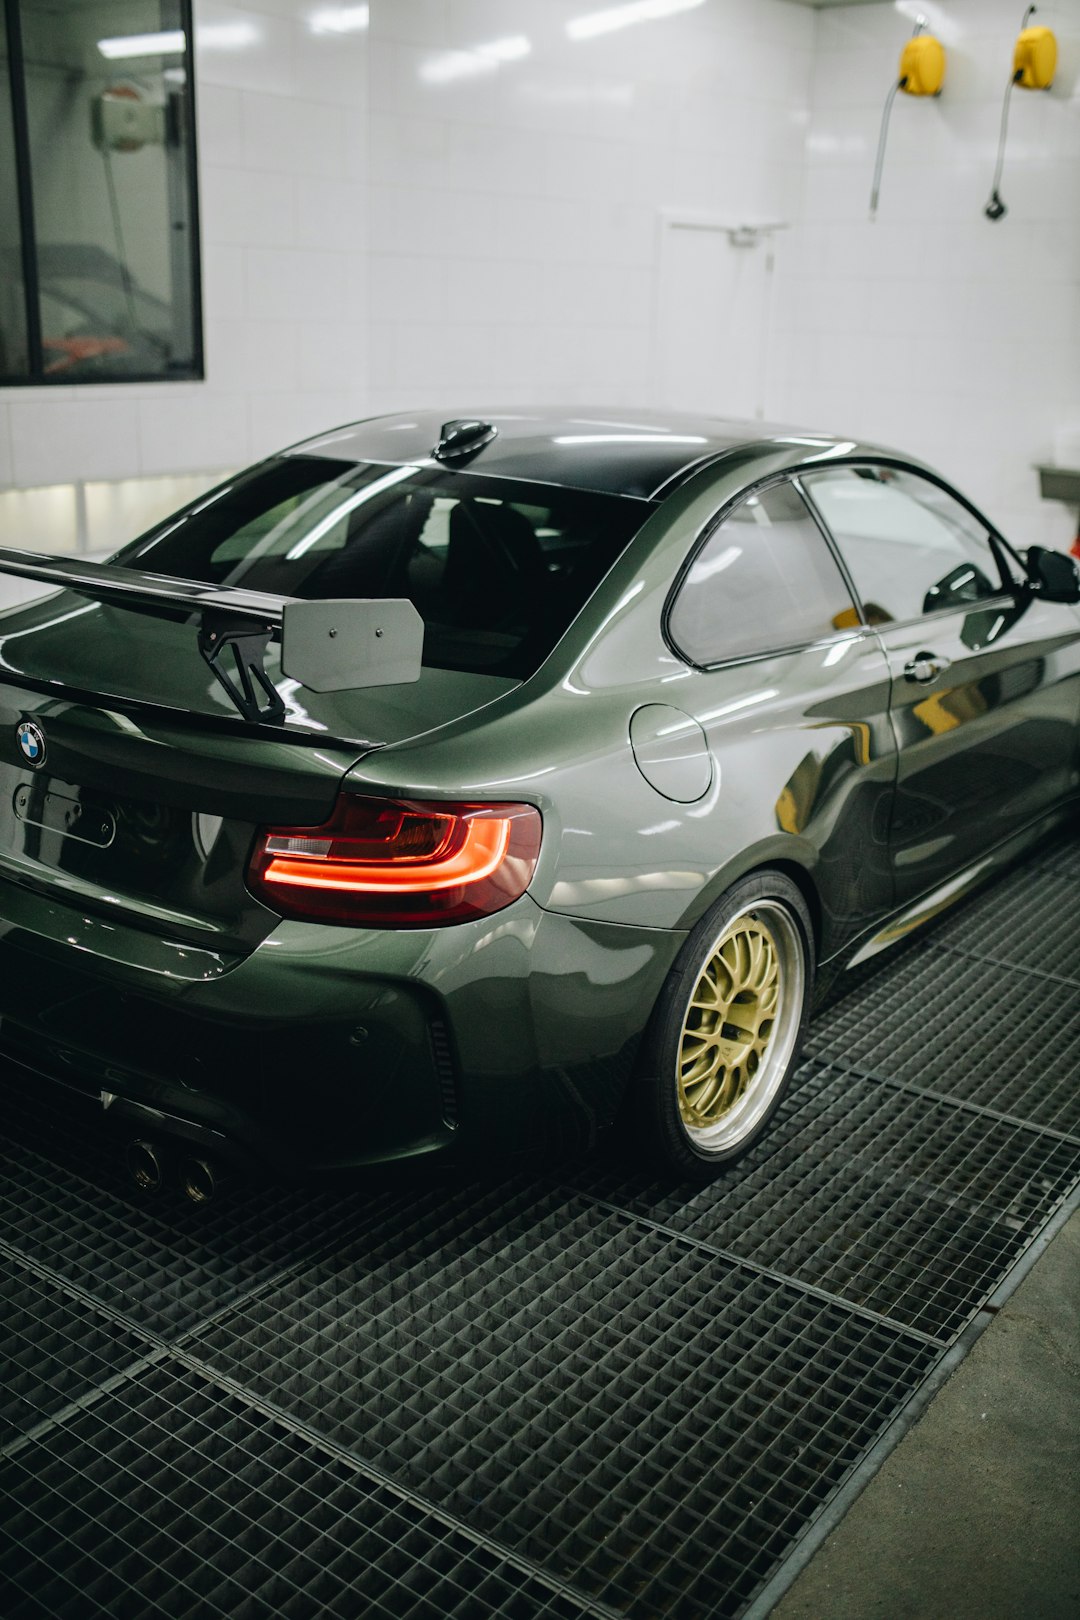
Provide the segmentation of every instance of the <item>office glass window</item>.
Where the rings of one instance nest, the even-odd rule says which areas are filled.
[[[16,162],[0,179],[5,283],[0,312],[3,382],[62,383],[190,378],[202,375],[190,50],[191,21],[189,0],[7,0],[6,69],[0,121],[10,118]]]
[[[28,368],[28,359],[25,300],[20,296],[22,280],[22,247],[16,165],[10,161],[0,161],[0,378],[25,374]],[[10,77],[6,69],[9,61],[6,19],[0,9],[0,153],[11,154],[14,149],[14,125]]]

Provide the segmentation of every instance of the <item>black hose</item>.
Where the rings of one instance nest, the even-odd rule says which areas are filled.
[[[1009,109],[1012,88],[1021,76],[1021,72],[1015,72],[1008,80],[1003,103],[996,164],[992,184],[990,198],[984,209],[985,216],[994,222],[1000,219],[1007,213],[1007,208],[1000,195],[1000,187],[1002,176],[1006,145]],[[1035,14],[1037,7],[1032,3],[1026,8],[1022,22],[1021,31],[1027,28],[1031,16]]]

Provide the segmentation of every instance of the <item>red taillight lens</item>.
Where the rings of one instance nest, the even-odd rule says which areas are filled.
[[[322,826],[262,829],[249,868],[249,885],[258,898],[281,916],[329,923],[391,927],[440,925],[488,915],[518,899],[531,881],[539,852],[542,822],[539,812],[531,805],[394,801],[347,793],[340,795],[331,820]]]

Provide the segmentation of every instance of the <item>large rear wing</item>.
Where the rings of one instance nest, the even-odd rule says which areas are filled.
[[[286,707],[263,665],[269,640],[281,642],[281,672],[314,691],[323,692],[414,682],[420,678],[424,622],[409,599],[367,599],[305,600],[179,579],[106,563],[55,557],[0,547],[0,572],[70,590],[104,604],[137,610],[177,610],[197,616],[198,651],[246,721],[282,723]]]

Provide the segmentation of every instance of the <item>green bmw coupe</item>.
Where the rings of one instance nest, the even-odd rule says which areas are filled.
[[[381,418],[332,431],[241,473],[101,565],[0,550],[0,570],[60,588],[0,617],[0,1059],[30,1086],[56,1081],[91,1097],[127,1130],[134,1176],[148,1186],[177,1171],[192,1197],[206,1197],[222,1160],[286,1169],[358,1165],[432,1153],[501,1157],[532,1146],[583,1146],[628,1111],[651,1152],[678,1176],[713,1176],[757,1139],[784,1094],[818,983],[903,936],[1067,814],[1080,796],[1080,579],[1070,558],[1035,547],[1021,554],[939,476],[899,454],[851,442],[708,419],[581,412]]]

